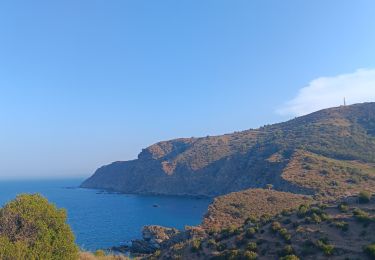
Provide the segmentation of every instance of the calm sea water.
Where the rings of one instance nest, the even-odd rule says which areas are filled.
[[[87,250],[95,250],[101,248],[107,248],[122,244],[127,243],[132,239],[141,237],[141,230],[143,226],[153,224],[183,229],[185,225],[195,225],[200,223],[205,212],[211,200],[180,197],[160,196],[146,196],[109,193],[86,189],[77,188],[82,180],[76,180],[14,181],[4,181],[0,182],[0,205],[3,205],[20,193],[40,193],[49,199],[49,201],[68,210],[68,221],[72,228],[76,236],[76,241],[81,248]]]

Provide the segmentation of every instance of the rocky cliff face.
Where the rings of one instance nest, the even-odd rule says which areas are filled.
[[[249,188],[264,187],[268,184],[272,184],[274,189],[282,191],[289,191],[307,194],[312,194],[327,191],[311,184],[322,174],[316,169],[314,161],[326,161],[331,167],[332,172],[337,172],[331,161],[346,172],[347,179],[342,179],[336,184],[345,183],[350,183],[349,178],[353,177],[358,182],[374,181],[373,172],[375,160],[375,103],[366,103],[350,106],[327,109],[283,123],[261,127],[262,128],[218,136],[199,138],[189,138],[160,142],[145,149],[141,152],[136,160],[124,162],[116,162],[98,169],[95,174],[84,182],[80,187],[105,189],[127,193],[209,196],[215,196]],[[296,181],[291,177],[298,174],[294,171],[302,169],[302,173],[310,177],[310,182],[305,184],[301,181]],[[295,167],[295,158],[306,157],[307,162]],[[346,164],[338,166],[342,161]]]

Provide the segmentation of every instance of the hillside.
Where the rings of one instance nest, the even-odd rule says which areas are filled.
[[[250,189],[245,191],[235,192],[215,198],[209,207],[203,221],[202,226],[205,230],[209,230],[214,229],[218,230],[231,227],[239,227],[248,219],[259,219],[265,216],[273,216],[279,214],[284,211],[297,208],[303,204],[309,205],[313,201],[310,197],[286,192],[280,192],[271,190],[259,189]]]
[[[189,138],[160,142],[145,149],[139,154],[138,159],[124,162],[116,162],[98,169],[93,176],[86,180],[81,186],[87,188],[105,189],[127,193],[209,196],[215,196],[245,189],[264,187],[268,184],[272,184],[275,190],[312,195],[329,200],[333,198],[353,195],[362,189],[375,192],[375,103],[365,103],[349,106],[332,108],[323,110],[279,124],[269,125],[260,128],[218,136],[198,138]]]
[[[209,259],[213,260],[228,259],[240,260],[245,259],[282,259],[287,260],[310,259],[375,259],[375,200],[366,201],[368,197],[363,197],[350,197],[334,203],[324,204],[300,205],[296,210],[285,210],[273,217],[254,218],[246,220],[241,225],[207,232],[191,234],[187,239],[178,241],[171,244],[166,243],[166,246],[155,252],[153,256],[144,257],[148,259]]]

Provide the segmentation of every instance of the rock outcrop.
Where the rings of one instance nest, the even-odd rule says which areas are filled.
[[[129,250],[133,253],[138,253],[147,254],[152,253],[161,248],[162,244],[166,241],[170,240],[177,236],[181,232],[174,228],[170,228],[154,225],[149,226],[145,226],[142,231],[142,239],[132,241],[132,245]]]
[[[206,234],[203,228],[197,227],[186,227],[186,230],[180,231],[174,228],[170,228],[154,225],[149,226],[145,226],[142,231],[142,239],[137,239],[132,241],[132,245],[123,249],[124,253],[129,251],[134,254],[149,254],[153,253],[158,250],[165,249],[180,242],[185,241],[194,237],[198,236],[202,237]],[[116,251],[122,251],[117,249],[116,249]]]

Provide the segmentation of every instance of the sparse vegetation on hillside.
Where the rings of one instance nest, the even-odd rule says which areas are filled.
[[[370,191],[375,193],[375,169],[372,164],[368,164],[361,162],[336,160],[304,151],[297,151],[292,157],[290,162],[284,170],[282,177],[290,182],[302,187],[313,190],[317,200],[323,200],[327,201],[348,196],[352,196],[361,193],[360,200],[368,200],[371,195]]]
[[[236,226],[241,226],[246,220],[253,221],[279,214],[298,207],[302,204],[308,204],[312,202],[312,199],[307,196],[300,195],[284,192],[280,192],[272,190],[260,189],[252,189],[233,193],[216,198],[213,203],[209,207],[208,212],[205,217],[202,225],[208,229],[230,227],[227,225]]]
[[[297,209],[289,211],[288,214],[279,214],[266,221],[259,220],[248,221],[239,227],[237,232],[224,233],[220,231],[207,233],[206,237],[200,238],[201,252],[190,251],[189,241],[180,242],[177,252],[174,247],[162,249],[160,253],[160,259],[175,259],[171,256],[177,255],[183,259],[287,259],[291,260],[304,259],[347,259],[374,259],[375,245],[368,242],[375,241],[375,222],[373,222],[375,209],[375,202],[371,200],[365,204],[357,202],[359,197],[352,197],[336,203],[304,205]],[[357,216],[365,216],[371,221],[365,223],[359,220]],[[345,205],[346,211],[342,211],[339,205]]]

